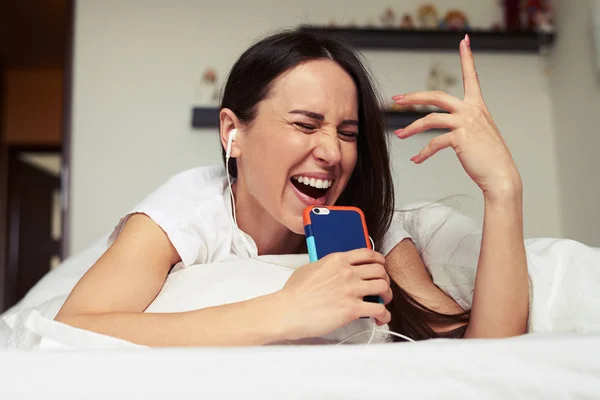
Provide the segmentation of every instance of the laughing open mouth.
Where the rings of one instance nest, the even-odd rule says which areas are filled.
[[[292,184],[302,193],[314,199],[318,199],[323,197],[327,192],[332,185],[334,181],[332,180],[326,180],[311,178],[299,175],[291,178]]]

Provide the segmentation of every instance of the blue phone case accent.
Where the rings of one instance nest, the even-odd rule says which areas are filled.
[[[319,260],[331,253],[344,252],[356,249],[368,247],[366,240],[361,217],[359,213],[351,210],[339,210],[331,209],[328,214],[317,214],[311,213],[311,221],[310,228],[305,228],[305,232],[309,230],[307,237],[312,236],[315,242],[315,249]]]
[[[310,262],[314,262],[332,253],[342,252],[369,247],[365,238],[365,233],[361,217],[358,212],[350,210],[339,210],[331,209],[328,214],[320,214],[310,213],[310,224],[305,225],[305,232],[309,257]],[[383,303],[383,300],[378,296],[366,296],[364,300],[370,302]]]
[[[314,262],[318,261],[318,256],[316,250],[315,240],[313,235],[312,228],[311,224],[309,224],[304,226],[307,245],[307,248],[309,256],[309,260],[310,262]]]
[[[313,236],[311,236],[306,238],[309,257],[309,262],[314,262],[318,261],[318,257],[316,251],[315,240]]]

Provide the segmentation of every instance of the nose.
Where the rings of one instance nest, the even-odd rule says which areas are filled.
[[[320,165],[326,166],[337,165],[341,160],[341,154],[340,141],[339,143],[337,132],[333,133],[327,132],[322,132],[319,136],[319,141],[314,151],[314,155]]]

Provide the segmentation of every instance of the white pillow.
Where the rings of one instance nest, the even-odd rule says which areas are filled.
[[[213,306],[242,301],[276,292],[282,288],[296,268],[309,262],[308,255],[296,255],[263,256],[256,259],[234,259],[218,263],[190,266],[169,275],[162,290],[146,311],[155,313],[164,312],[178,312],[195,310]],[[357,334],[347,343],[360,343],[369,340],[373,326],[372,320],[362,319],[353,322],[321,338],[306,339],[287,344],[336,343]],[[378,342],[386,341],[388,334],[376,334],[373,341]],[[387,330],[387,325],[377,329]],[[357,333],[365,331],[362,335]]]
[[[281,256],[265,256],[258,259],[236,259],[215,263],[190,266],[172,273],[168,276],[164,286],[156,298],[147,309],[146,312],[158,313],[163,312],[179,312],[200,309],[230,303],[242,301],[276,292],[281,289],[297,267],[308,263],[308,255],[283,255]]]

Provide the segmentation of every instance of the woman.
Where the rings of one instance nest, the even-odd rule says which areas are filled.
[[[285,32],[264,39],[247,50],[234,65],[225,88],[220,115],[220,134],[224,153],[230,141],[229,174],[235,179],[232,189],[235,202],[228,203],[227,177],[223,168],[197,168],[175,176],[121,220],[110,239],[110,247],[78,283],[55,319],[64,323],[146,345],[255,345],[323,336],[362,317],[373,317],[378,325],[389,324],[391,329],[417,339],[436,337],[503,337],[525,333],[528,313],[528,279],[522,229],[521,179],[509,152],[484,103],[475,70],[468,36],[460,44],[465,94],[464,101],[439,92],[421,92],[393,97],[401,105],[428,104],[447,110],[449,114],[432,114],[395,133],[402,140],[430,128],[445,128],[451,131],[432,140],[412,161],[420,164],[440,150],[452,146],[466,171],[482,190],[486,204],[483,235],[472,310],[466,312],[433,283],[418,252],[402,227],[392,223],[394,197],[384,126],[375,90],[361,61],[351,49],[333,40],[317,38],[307,33]],[[246,301],[182,313],[164,314],[143,313],[160,291],[170,270],[229,258],[305,252],[301,211],[309,204],[356,205],[364,211],[370,233],[380,254],[366,249],[331,255],[317,262],[298,268],[280,291]],[[363,302],[363,296],[378,294],[386,305]]]

